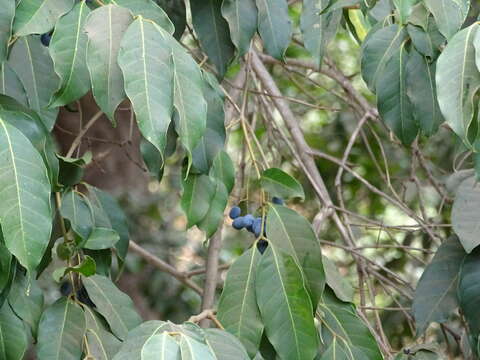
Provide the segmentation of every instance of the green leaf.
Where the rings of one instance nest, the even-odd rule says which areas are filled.
[[[133,20],[131,13],[128,9],[112,5],[107,5],[96,9],[88,16],[85,24],[84,29],[88,37],[87,50],[87,65],[90,75],[93,95],[100,108],[115,125],[115,111],[118,106],[125,98],[124,81],[122,72],[117,61],[121,40],[130,24]],[[131,48],[135,48],[136,41],[131,43]]]
[[[102,320],[88,307],[84,307],[86,322],[86,337],[89,350],[96,360],[110,360],[118,351],[122,343],[112,334],[108,332]]]
[[[85,1],[81,1],[75,5],[72,11],[60,18],[55,27],[49,47],[49,51],[54,64],[55,71],[61,79],[61,82],[58,89],[50,100],[49,106],[56,107],[68,104],[84,96],[90,89],[90,81],[86,61],[87,35],[82,31],[87,17],[91,12]]]
[[[298,197],[303,200],[305,197],[304,191],[300,183],[295,179],[280,169],[276,168],[271,168],[264,171],[263,172],[260,180],[262,187],[272,195],[280,197],[289,198]]]
[[[324,7],[322,11],[324,14],[347,7],[353,6],[358,4],[362,1],[360,0],[330,0],[328,6]]]
[[[461,182],[457,190],[452,209],[452,221],[453,229],[458,236],[466,252],[469,253],[480,244],[480,240],[478,237],[478,228],[479,218],[477,209],[480,204],[480,186],[476,181],[474,176],[471,176]]]
[[[257,301],[261,316],[264,322],[266,335],[275,349],[282,359],[300,360],[313,359],[317,352],[317,336],[313,318],[313,310],[311,301],[307,291],[304,286],[304,281],[302,273],[293,257],[280,251],[275,245],[270,244],[261,259],[257,267],[255,282]]]
[[[82,179],[84,175],[85,169],[84,171],[85,166],[91,162],[92,158],[92,153],[88,150],[82,157],[78,158],[64,157],[65,156],[56,155],[59,161],[59,182],[67,187],[77,185]]]
[[[423,134],[427,136],[431,136],[437,131],[439,126],[444,120],[438,104],[435,82],[435,72],[436,70],[435,63],[429,64],[428,59],[412,48],[406,66],[406,76],[407,94],[413,108],[413,116],[420,127]]]
[[[170,34],[174,34],[175,29],[173,24],[164,10],[153,1],[151,0],[111,0],[111,3],[127,8],[132,12],[134,16],[140,15],[145,18],[153,21],[167,32]]]
[[[408,55],[403,42],[386,64],[384,71],[378,78],[377,85],[377,101],[379,113],[383,120],[401,141],[404,145],[410,145],[416,137],[418,132],[418,125],[413,115],[413,108],[407,95],[407,69]]]
[[[235,184],[235,174],[234,165],[229,155],[224,151],[220,151],[217,155],[214,160],[213,165],[210,171],[210,176],[217,179],[223,183],[229,193],[232,191]]]
[[[260,318],[260,314],[256,300],[255,285],[255,271],[261,256],[256,247],[252,247],[243,254],[233,263],[228,272],[218,306],[217,317],[224,328],[240,340],[245,347],[249,355],[253,358],[258,351],[263,331],[263,324]]]
[[[120,239],[119,235],[116,231],[112,229],[99,227],[95,227],[86,241],[86,242],[82,244],[83,248],[94,250],[99,250],[112,248]]]
[[[27,334],[23,323],[14,313],[7,302],[0,309],[0,358],[8,360],[23,360],[28,346]]]
[[[440,350],[437,345],[429,344],[421,344],[415,346],[406,348],[395,356],[394,360],[408,360],[412,359],[419,360],[443,360],[447,356],[439,354]]]
[[[286,0],[256,0],[258,11],[258,30],[263,42],[266,52],[277,59],[282,60],[285,52],[289,44],[292,33],[292,27],[288,12],[288,5]]]
[[[74,2],[73,0],[23,0],[17,5],[15,16],[15,20],[13,25],[14,35],[18,37],[25,36],[31,34],[40,34],[48,32],[53,28],[58,18],[72,9]]]
[[[183,192],[181,200],[181,205],[183,210],[187,217],[187,227],[189,228],[194,225],[199,223],[207,214],[210,207],[210,204],[216,192],[215,182],[206,175],[197,175],[191,174],[183,183]]]
[[[181,359],[180,346],[172,337],[165,333],[154,335],[147,340],[142,350],[142,359],[147,360],[166,359],[179,360]]]
[[[0,280],[0,309],[7,299],[10,292],[16,275],[17,263],[16,259],[10,253],[3,243],[1,229],[0,230]]]
[[[156,3],[159,4],[166,13],[175,26],[175,31],[173,35],[175,39],[180,40],[185,30],[186,26],[186,11],[185,2],[182,0],[156,0]]]
[[[312,302],[315,308],[325,286],[325,275],[322,262],[321,250],[316,235],[307,219],[297,213],[293,210],[281,205],[270,205],[266,222],[267,237],[271,243],[278,249],[293,257],[297,264],[302,270],[305,277],[305,285],[310,295]]]
[[[226,20],[222,17],[221,10],[222,0],[207,0],[203,1],[194,1],[190,2],[193,25],[201,46],[206,53],[213,64],[215,65],[221,79],[225,73],[230,62],[234,54],[234,46],[230,39],[230,35],[229,26]]]
[[[78,360],[82,354],[82,347],[86,326],[85,315],[81,307],[72,301],[66,298],[61,298],[44,311],[40,321],[37,348],[37,354],[38,360]]]
[[[423,334],[431,322],[445,323],[458,306],[457,295],[457,288],[460,269],[461,264],[466,255],[465,251],[459,241],[457,236],[453,235],[443,242],[436,252],[434,257],[425,269],[417,285],[412,306],[412,310],[416,323],[417,331],[417,335]]]
[[[362,53],[361,65],[362,77],[370,89],[375,91],[378,80],[385,71],[385,68],[388,61],[398,50],[401,44],[403,43],[407,36],[407,32],[404,28],[394,24],[381,29],[375,32],[365,40],[365,41]]]
[[[15,280],[8,298],[8,301],[15,314],[30,326],[33,336],[36,338],[38,330],[38,326],[43,310],[44,300],[43,293],[37,282],[33,279],[30,279],[26,276],[17,273]]]
[[[0,93],[6,95],[10,96],[23,105],[28,106],[28,102],[24,88],[18,77],[7,62],[0,63]]]
[[[42,45],[38,36],[33,36],[22,37],[17,40],[13,46],[9,58],[9,64],[18,76],[26,92],[30,108],[36,111],[49,132],[53,129],[58,113],[58,109],[47,109],[48,104],[51,97],[58,87],[59,79],[54,71],[53,63],[48,52],[47,48]]]
[[[9,250],[29,272],[33,271],[40,262],[49,242],[52,225],[52,213],[50,201],[50,187],[45,166],[41,157],[26,137],[18,130],[0,118],[0,159],[0,168],[3,169],[0,176],[0,220],[6,245]]]
[[[198,227],[202,230],[205,231],[207,239],[211,237],[217,230],[223,219],[224,215],[224,211],[227,205],[228,201],[228,196],[229,194],[224,184],[219,180],[215,178],[215,191],[213,196],[210,201],[210,205],[208,211],[203,219],[198,223]]]
[[[255,4],[255,0],[224,0],[221,7],[221,13],[228,23],[229,26],[231,39],[238,51],[240,56],[244,55],[249,50],[251,41],[257,30],[257,8]]]
[[[163,158],[166,144],[166,137],[173,111],[173,81],[171,48],[167,41],[169,34],[158,26],[151,22],[139,17],[131,25],[126,32],[121,45],[118,59],[125,78],[125,90],[133,105],[138,125],[143,136],[159,150]]]
[[[304,7],[302,12],[300,24],[303,35],[305,48],[312,54],[316,64],[320,67],[328,45],[335,36],[342,17],[342,13],[340,10],[327,13],[329,14],[320,14],[324,6],[328,4],[328,0],[306,0],[303,4]]]
[[[411,14],[413,10],[413,6],[420,0],[393,0],[393,2],[398,12],[399,16],[399,21],[402,25],[406,24],[407,20]]]
[[[92,211],[84,198],[84,195],[72,190],[70,190],[62,196],[62,205],[60,209],[60,213],[62,217],[68,219],[73,230],[77,234],[83,239],[87,239],[91,234],[93,226],[93,220]]]
[[[92,301],[96,306],[99,313],[105,318],[114,334],[119,338],[123,340],[126,338],[128,331],[132,329],[141,323],[141,319],[135,310],[134,305],[129,296],[122,292],[106,277],[98,275],[83,278],[83,283]]]
[[[322,261],[324,268],[325,273],[326,283],[334,293],[339,300],[346,302],[352,302],[355,291],[348,281],[338,270],[335,264],[326,256],[322,256]]]
[[[167,326],[166,322],[156,320],[152,320],[143,323],[129,332],[118,353],[114,356],[113,360],[125,360],[140,359],[145,348],[146,347],[153,346],[149,342],[151,338],[161,335],[165,330]],[[171,360],[177,360],[174,356]]]
[[[216,360],[215,355],[209,350],[208,346],[186,335],[182,334],[180,340],[180,344],[181,356],[182,360]]]
[[[247,353],[241,342],[234,336],[227,332],[223,331],[219,329],[205,329],[205,340],[207,344],[210,349],[215,355],[215,359],[234,360],[249,360],[250,358]]]
[[[353,358],[353,353],[344,348],[340,342],[340,340],[339,342],[335,336],[333,340],[330,345],[327,349],[322,355],[320,359],[321,360],[355,360],[355,358]]]
[[[96,271],[96,265],[94,260],[90,256],[86,255],[82,262],[76,266],[70,267],[62,267],[55,269],[52,275],[56,282],[60,282],[64,276],[69,273],[73,272],[84,275],[86,277],[94,275]]]
[[[480,275],[480,249],[478,248],[465,257],[460,270],[460,275],[458,285],[458,301],[463,315],[466,319],[469,326],[471,336],[478,338],[480,331],[480,312],[478,311],[480,304],[480,294],[478,278]]]
[[[475,64],[475,51],[474,42],[477,49],[480,45],[478,36],[475,38],[479,26],[475,23],[469,27],[458,32],[449,42],[437,61],[436,81],[438,98],[440,108],[446,121],[456,134],[464,141],[467,146],[471,146],[471,141],[468,137],[468,131],[472,124],[474,113],[474,97],[480,87],[480,73]]]
[[[223,94],[219,88],[219,84],[211,74],[204,72],[203,75],[205,80],[203,83],[203,91],[204,97],[207,102],[207,115],[206,130],[197,147],[193,151],[192,160],[195,168],[204,174],[208,174],[213,162],[217,155],[224,147],[226,135],[225,130],[225,119]]]
[[[424,4],[433,15],[441,33],[449,40],[454,36],[463,24],[468,13],[468,6],[459,4],[465,0],[424,0]]]
[[[2,12],[0,12],[0,64],[7,58],[8,47],[8,43],[10,39],[12,32],[13,21],[15,14],[15,2],[8,0],[1,0],[0,5]]]
[[[412,24],[407,25],[407,30],[410,37],[414,46],[421,54],[433,59],[437,58],[444,43],[445,43],[445,39],[440,33],[432,18],[428,23],[426,31],[419,26],[410,25]]]
[[[346,350],[347,353],[351,355],[348,359],[355,360],[384,360],[380,352],[374,338],[366,326],[357,315],[354,305],[349,303],[345,303],[335,298],[331,290],[326,289],[319,304],[317,312],[320,316],[321,326],[321,338],[323,341],[323,346],[327,347],[335,341]]]

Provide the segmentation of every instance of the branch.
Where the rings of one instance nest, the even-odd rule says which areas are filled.
[[[198,285],[188,278],[186,274],[178,270],[171,265],[162,260],[149,252],[134,242],[135,241],[130,240],[129,245],[129,249],[144,259],[150,264],[158,269],[171,275],[179,281],[188,287],[192,289],[200,295],[202,295],[203,291]]]

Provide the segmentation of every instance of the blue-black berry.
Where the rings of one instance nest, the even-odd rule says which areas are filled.
[[[233,220],[237,218],[241,215],[241,211],[240,207],[236,206],[232,207],[229,213],[229,217]]]
[[[95,305],[90,298],[84,286],[82,286],[77,292],[77,297],[78,301],[90,307],[95,307]]]
[[[245,227],[248,231],[252,231],[253,224],[255,219],[252,214],[247,214],[244,218],[245,223]]]
[[[238,217],[233,221],[232,226],[234,229],[239,230],[243,229],[245,226],[245,222],[244,217]]]
[[[255,218],[253,226],[252,226],[255,237],[259,237],[261,233],[262,222],[262,218],[260,217],[256,217],[258,218]]]
[[[68,281],[64,281],[61,285],[59,290],[61,294],[61,295],[66,297],[70,295],[73,289],[71,283]]]
[[[40,39],[42,44],[47,47],[49,46],[51,39],[51,33],[45,33],[41,35]]]
[[[284,205],[284,200],[281,198],[274,196],[272,199],[272,203],[279,205]]]
[[[257,248],[262,255],[268,247],[268,242],[266,240],[262,239],[260,239],[257,243]]]

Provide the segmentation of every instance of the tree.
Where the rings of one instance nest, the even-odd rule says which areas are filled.
[[[480,329],[478,276],[480,269],[478,228],[480,203],[478,147],[480,70],[479,4],[465,0],[201,0],[19,0],[0,0],[0,359],[23,359],[30,347],[38,360],[113,359],[350,359],[478,359]],[[134,239],[149,230],[134,224],[141,214],[123,207],[117,198],[85,179],[91,165],[97,165],[111,150],[128,146],[141,153],[140,162],[125,154],[156,185],[168,183],[170,187],[163,195],[182,208],[186,228],[200,230],[205,244],[205,267],[182,270]],[[122,274],[132,271],[128,261],[134,254],[183,286],[201,305],[187,321],[143,320],[134,301],[115,284]],[[93,137],[90,132],[108,118],[107,133],[126,125],[127,138],[117,139]],[[76,130],[71,141],[60,124],[68,112],[73,116]],[[84,117],[87,98],[92,95],[97,111],[89,118]],[[233,238],[243,239],[238,254],[226,243]],[[221,264],[222,245],[233,261]],[[180,304],[183,300],[172,295],[159,301]],[[102,143],[108,150],[97,152],[93,143]],[[60,287],[60,295],[42,285]]]

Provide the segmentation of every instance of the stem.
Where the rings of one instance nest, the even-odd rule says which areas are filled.
[[[91,118],[85,126],[78,134],[72,143],[72,144],[66,155],[67,158],[71,157],[73,153],[79,145],[80,144],[83,137],[90,128],[103,114],[103,112],[99,111]]]

